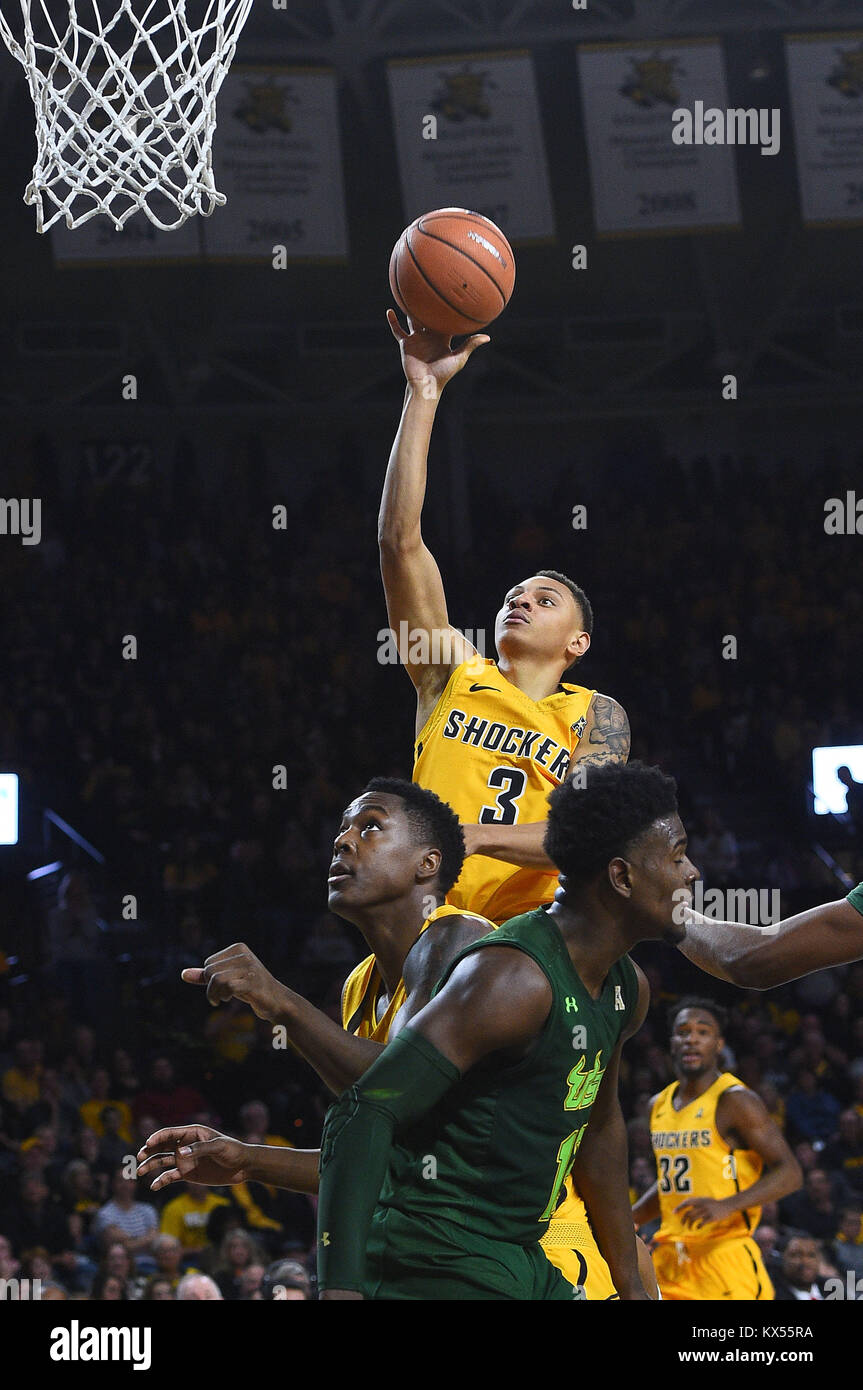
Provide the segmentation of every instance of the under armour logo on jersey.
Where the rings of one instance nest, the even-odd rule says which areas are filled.
[[[321,1241],[322,1245],[326,1247],[330,1245],[330,1234],[326,1231],[322,1233]]]
[[[695,1115],[696,1120],[703,1117],[703,1107],[699,1108]]]
[[[578,1006],[575,997],[571,996],[567,996],[565,1002],[567,1012],[578,1012]]]
[[[625,1003],[623,998],[621,986],[616,984],[615,989],[615,1003],[614,1005],[615,1011],[625,1011]]]
[[[586,727],[586,717],[582,716],[571,726],[571,730],[580,738],[581,738]]]

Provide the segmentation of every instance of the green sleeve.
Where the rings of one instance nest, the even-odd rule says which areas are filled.
[[[412,1124],[431,1110],[461,1077],[457,1069],[435,1047],[408,1026],[404,1028],[357,1084],[346,1091],[327,1113],[321,1148],[318,1214],[318,1287],[363,1292],[367,1238],[388,1166],[393,1135],[398,1128]]]
[[[863,914],[863,883],[859,883],[847,896],[847,900],[859,913]]]

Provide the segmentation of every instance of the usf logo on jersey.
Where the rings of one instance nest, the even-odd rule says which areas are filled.
[[[596,1053],[594,1064],[590,1070],[586,1071],[586,1057],[581,1057],[566,1079],[569,1089],[563,1108],[568,1111],[588,1108],[594,1101],[605,1070],[601,1064],[602,1050]]]

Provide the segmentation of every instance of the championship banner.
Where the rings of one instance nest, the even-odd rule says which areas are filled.
[[[713,39],[630,43],[586,44],[578,47],[578,63],[596,228],[601,234],[630,234],[717,230],[741,225],[734,151],[727,144],[713,141],[715,122],[705,121],[713,113],[725,115],[728,105],[723,55],[719,41]],[[673,119],[675,113],[688,112],[687,122]]]
[[[388,72],[405,217],[407,223],[424,212],[453,205],[481,213],[499,225],[511,242],[547,240],[554,237],[554,222],[542,128],[532,60],[528,53],[475,54],[390,62]]]
[[[273,260],[273,246],[284,247],[286,260],[346,259],[348,251],[336,78],[332,70],[233,65],[218,95],[218,127],[214,145],[214,172],[216,185],[229,201],[204,224],[203,235],[207,259]]]
[[[863,32],[787,36],[786,54],[795,139],[802,219],[809,225],[850,225],[863,223]]]

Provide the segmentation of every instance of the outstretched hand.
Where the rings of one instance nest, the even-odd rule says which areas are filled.
[[[403,329],[394,310],[390,309],[387,313],[387,319],[394,337],[399,344],[405,376],[411,386],[423,392],[427,398],[435,399],[447,382],[463,368],[475,349],[490,342],[490,336],[480,333],[471,335],[457,348],[453,350],[451,337],[425,328],[408,318],[408,332]]]
[[[137,1176],[154,1176],[150,1189],[155,1192],[173,1183],[181,1181],[217,1186],[241,1183],[248,1180],[245,1166],[248,1154],[244,1143],[203,1125],[191,1125],[160,1129],[151,1135],[137,1153]]]

